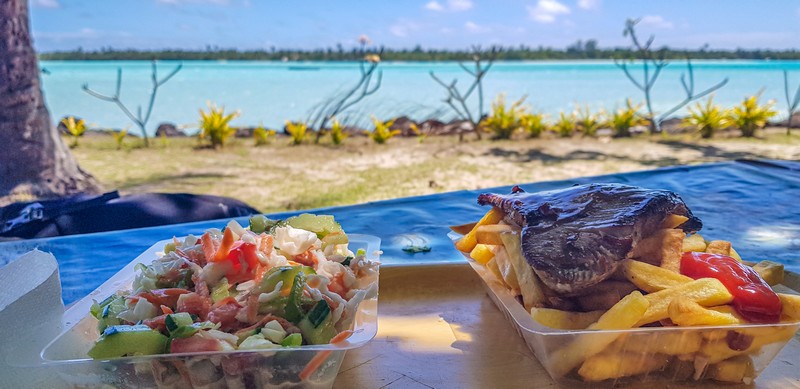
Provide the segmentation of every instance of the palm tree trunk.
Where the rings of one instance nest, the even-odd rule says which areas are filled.
[[[101,187],[92,176],[80,169],[52,123],[41,91],[38,62],[31,41],[27,0],[1,0],[0,5],[0,144],[0,205],[18,199],[55,197],[82,192],[97,193]]]

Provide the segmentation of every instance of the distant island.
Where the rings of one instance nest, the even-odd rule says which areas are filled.
[[[105,48],[97,50],[87,51],[80,48],[75,50],[40,53],[39,58],[43,60],[233,60],[294,61],[350,61],[363,59],[364,51],[358,48],[346,49],[341,45],[331,48],[308,50],[280,49],[274,47],[264,50],[243,50],[208,47],[204,50],[145,50]],[[512,46],[500,47],[496,60],[605,60],[615,58],[635,58],[635,53],[627,48],[598,48],[596,40],[579,41],[562,49],[547,47]],[[704,48],[697,50],[682,50],[663,47],[657,51],[667,59],[682,59],[688,57],[694,59],[800,60],[800,50],[796,49],[785,50],[755,49],[720,50]],[[387,61],[455,61],[470,60],[474,53],[469,50],[424,49],[420,45],[410,49],[396,49],[381,47],[369,47],[367,51],[371,53],[381,52],[381,59]]]

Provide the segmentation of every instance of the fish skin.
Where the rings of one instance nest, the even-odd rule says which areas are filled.
[[[698,231],[702,226],[700,219],[695,217],[680,197],[671,191],[648,189],[616,183],[594,183],[574,186],[557,190],[529,193],[516,186],[509,195],[485,193],[478,196],[478,204],[495,206],[505,213],[507,221],[522,227],[521,243],[523,255],[539,277],[547,286],[562,295],[577,295],[583,290],[604,280],[613,274],[634,246],[642,239],[659,229],[663,220],[670,214],[684,215],[689,219],[678,227],[688,233]]]

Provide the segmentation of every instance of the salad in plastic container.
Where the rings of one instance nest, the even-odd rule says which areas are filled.
[[[66,315],[68,329],[41,352],[45,363],[58,367],[60,375],[73,385],[93,387],[151,387],[166,388],[189,387],[328,387],[332,385],[345,351],[364,344],[375,336],[378,286],[378,238],[362,235],[346,234],[332,216],[304,214],[283,220],[271,220],[262,215],[253,216],[247,229],[233,220],[223,229],[209,229],[204,234],[161,242],[69,310]]]

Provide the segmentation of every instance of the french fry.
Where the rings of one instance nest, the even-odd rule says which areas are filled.
[[[555,352],[550,360],[551,365],[549,370],[557,377],[563,376],[577,367],[588,358],[601,352],[623,334],[617,332],[607,333],[586,333],[578,335],[573,342]],[[609,330],[631,329],[643,316],[647,310],[650,303],[639,291],[633,291],[601,316],[598,321],[589,326],[588,329]]]
[[[587,328],[591,324],[597,321],[605,311],[601,310],[586,312],[576,312],[547,308],[537,308],[535,307],[531,309],[531,315],[534,320],[541,324],[551,328],[575,330]]]
[[[489,260],[485,266],[494,274],[497,279],[505,285],[508,286],[503,279],[503,276],[501,272],[497,263],[496,259],[494,257],[490,260]]]
[[[800,321],[800,296],[796,295],[787,294],[781,293],[776,293],[781,301],[782,305],[782,316],[790,321]]]
[[[628,280],[639,288],[649,293],[657,292],[661,290],[692,282],[691,278],[669,270],[642,262],[628,259],[624,261],[621,267],[623,273]]]
[[[496,246],[497,248],[494,258],[502,277],[502,280],[518,295],[520,291],[520,287],[517,275],[514,268],[504,247],[500,246]]]
[[[465,235],[475,228],[477,222],[471,222],[473,223],[468,223],[460,225],[454,226],[450,226],[449,228],[454,232],[461,235]]]
[[[588,358],[582,365],[577,373],[587,381],[599,381],[624,377],[640,374],[663,368],[670,362],[671,358],[667,356],[658,354],[643,354],[627,352],[619,353],[602,353]]]
[[[500,237],[517,276],[520,292],[523,298],[523,305],[527,311],[534,307],[538,307],[545,306],[546,297],[543,289],[543,285],[523,256],[521,251],[520,234],[513,232],[500,233]]]
[[[634,338],[629,339],[624,345],[624,350],[630,352],[648,354],[683,355],[695,353],[700,349],[703,339],[700,333],[696,331],[654,331],[654,332],[641,335],[641,338],[637,338],[633,333]]]
[[[740,383],[751,384],[755,376],[755,371],[752,359],[748,356],[742,355],[719,362],[710,366],[707,371],[706,377],[719,381],[733,383]]]
[[[490,245],[478,243],[475,247],[470,253],[470,257],[480,264],[484,265],[490,261],[495,255],[498,246],[494,245]]]
[[[606,280],[596,285],[591,287],[586,291],[587,293],[576,298],[582,310],[606,310],[610,308],[631,292],[636,290],[636,286],[629,282],[625,281]]]
[[[777,285],[782,283],[784,279],[784,268],[783,264],[781,264],[766,260],[763,260],[754,265],[753,268],[761,277],[765,281],[771,286]]]
[[[727,289],[719,280],[711,278],[702,278],[688,283],[649,294],[645,296],[649,303],[649,307],[643,317],[636,325],[639,326],[669,318],[668,307],[674,298],[681,296],[688,298],[704,306],[712,306],[726,304],[732,301],[733,297]]]
[[[681,296],[677,296],[670,303],[668,307],[668,312],[670,320],[675,324],[681,326],[698,326],[731,325],[744,323],[741,318],[734,314],[732,310],[727,312],[705,308],[692,299]]]
[[[668,229],[672,229],[676,228],[688,220],[688,217],[674,214],[669,214],[662,223],[661,228]]]
[[[700,353],[705,356],[709,364],[714,364],[735,356],[752,353],[764,346],[779,342],[784,342],[792,338],[796,330],[796,326],[777,326],[773,327],[760,327],[733,329],[726,331],[726,336],[715,341],[707,341],[701,348]]]
[[[630,257],[655,265],[664,267],[677,272],[679,271],[683,242],[685,234],[682,230],[672,229],[662,229],[657,231],[652,235],[643,239],[636,244],[631,251]]]
[[[731,242],[722,240],[715,240],[708,243],[705,252],[713,254],[718,254],[728,256],[730,256],[731,250]]]
[[[475,227],[460,239],[455,245],[458,250],[469,254],[474,248],[477,243],[476,235],[476,229],[480,226],[490,224],[497,224],[503,219],[504,215],[499,209],[492,207],[483,217],[481,220],[476,223]]]
[[[682,246],[682,252],[705,252],[707,246],[703,237],[699,234],[688,235],[683,241]]]
[[[504,224],[488,224],[479,226],[476,229],[476,239],[479,244],[503,245],[503,242],[499,234],[513,232],[516,230],[512,226]]]

